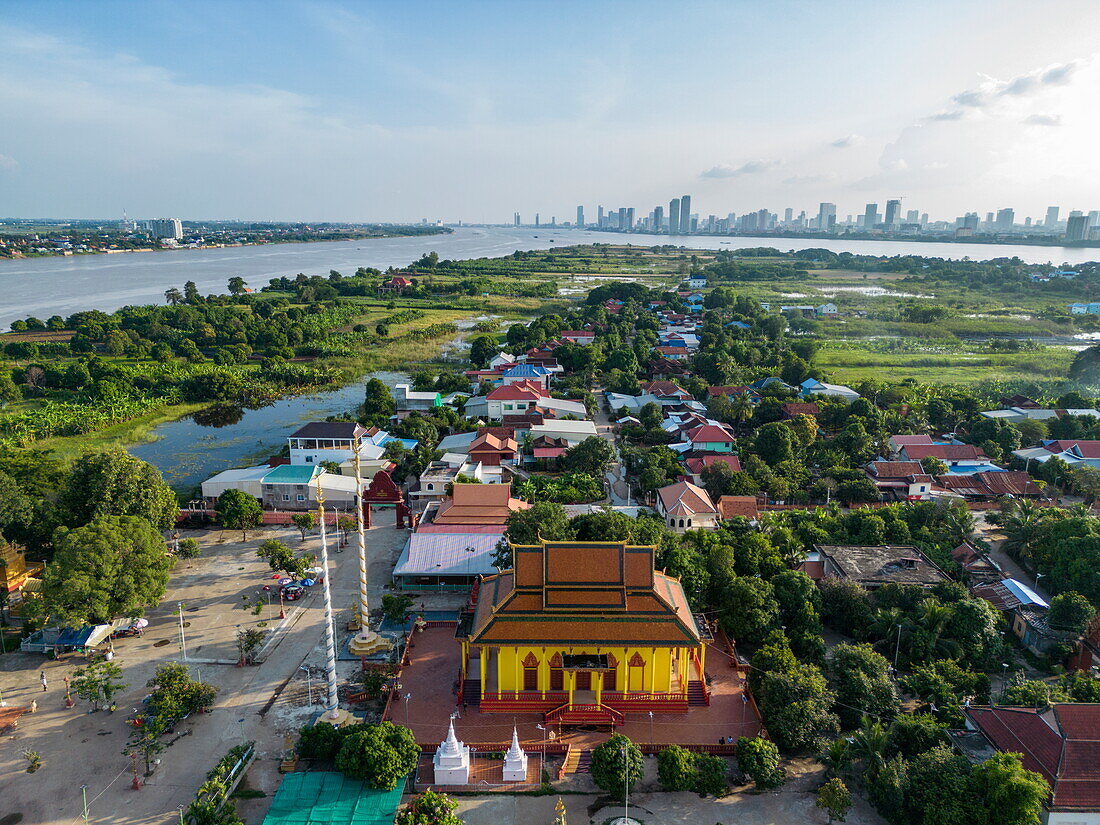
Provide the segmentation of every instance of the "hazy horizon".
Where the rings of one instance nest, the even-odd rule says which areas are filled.
[[[700,215],[792,207],[815,215],[818,201],[835,202],[839,220],[891,197],[938,220],[1011,206],[1019,219],[1042,216],[1048,205],[1084,210],[1100,208],[1100,155],[1093,140],[1100,124],[1100,65],[1094,33],[1100,25],[1100,4],[1082,2],[868,3],[562,3],[544,6],[491,2],[468,4],[225,3],[109,2],[77,4],[48,1],[36,4],[0,3],[0,212],[16,218],[103,219],[122,215],[217,220],[509,223],[512,213],[571,222],[580,203],[593,220],[596,206],[632,206],[641,214],[686,192]]]

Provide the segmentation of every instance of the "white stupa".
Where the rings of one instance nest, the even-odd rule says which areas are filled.
[[[504,758],[503,773],[503,782],[519,782],[526,781],[527,775],[528,758],[526,753],[521,749],[516,728],[514,726],[511,746]]]
[[[435,785],[468,785],[470,769],[470,748],[457,739],[451,719],[447,737],[435,753],[433,759]]]

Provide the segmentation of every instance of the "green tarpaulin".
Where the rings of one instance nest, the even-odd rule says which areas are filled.
[[[382,791],[369,788],[362,781],[349,779],[337,772],[296,772],[286,774],[264,821],[264,825],[392,825],[402,796],[403,783],[392,791]]]

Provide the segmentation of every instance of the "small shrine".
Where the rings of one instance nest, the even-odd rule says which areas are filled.
[[[517,730],[514,726],[511,745],[504,758],[503,773],[503,782],[524,782],[527,778],[528,756],[520,746]]]
[[[434,776],[435,785],[468,785],[470,772],[470,748],[457,739],[454,729],[453,718],[449,724],[447,739],[440,745],[433,756]]]

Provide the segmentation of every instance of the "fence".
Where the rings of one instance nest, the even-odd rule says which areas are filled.
[[[284,511],[264,511],[260,520],[262,525],[279,525],[283,526],[293,524],[292,517],[297,513]],[[212,509],[181,509],[177,515],[177,522],[184,521],[190,518],[216,519],[216,512]],[[325,522],[329,525],[335,525],[339,516],[347,514],[329,511],[325,515]]]

